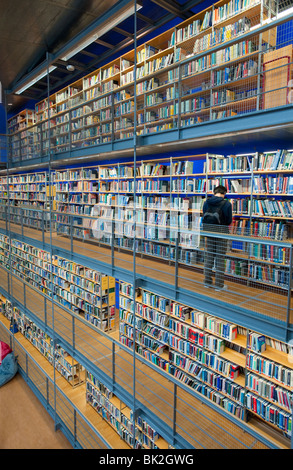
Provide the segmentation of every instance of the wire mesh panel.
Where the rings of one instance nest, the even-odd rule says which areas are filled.
[[[112,346],[112,342],[105,336],[99,333],[96,329],[88,327],[85,323],[77,320],[75,323],[74,332],[74,348],[95,365],[112,380],[112,365],[113,361]]]
[[[11,345],[12,343],[12,336],[6,328],[1,324],[0,323],[0,327],[1,341],[4,341],[6,344]]]
[[[26,380],[28,380],[37,396],[48,410],[55,421],[55,425],[60,424],[65,434],[75,447],[81,447],[85,449],[98,448],[109,448],[107,442],[102,439],[99,434],[84,418],[76,409],[70,401],[62,391],[58,389],[58,384],[64,389],[64,378],[57,378],[56,385],[52,379],[46,375],[45,371],[30,357],[19,342],[16,339],[13,343],[14,352],[17,357],[18,363]],[[1,339],[5,340],[9,343],[9,339],[12,335],[5,328],[1,326]]]
[[[18,280],[15,276],[11,275],[10,278],[10,294],[13,295],[14,298],[22,304],[24,304],[24,290],[22,282]]]
[[[39,293],[37,289],[32,289],[29,285],[25,284],[25,302],[23,302],[28,311],[33,312],[37,317],[40,320],[49,326],[51,326],[51,322],[49,321],[50,315],[50,309],[48,309],[45,302],[45,298]]]
[[[199,449],[203,448],[230,449],[241,449],[258,448],[267,449],[268,447],[260,441],[246,432],[240,427],[230,421],[228,422],[226,418],[210,407],[208,407],[198,399],[190,399],[190,396],[183,390],[177,387],[176,416],[176,429],[179,434],[183,435],[188,442],[195,448]],[[214,393],[215,403],[217,399],[217,393],[210,390],[211,393]],[[215,413],[217,417],[215,420]]]
[[[135,360],[135,394],[136,398],[142,405],[148,409],[171,430],[173,429],[173,409],[174,389],[174,385],[165,378],[160,375],[138,359]]]
[[[83,449],[106,449],[110,447],[105,441],[101,439],[82,417],[82,416],[77,413],[75,418],[76,434],[76,440]]]
[[[53,386],[52,382],[48,378],[46,374],[30,357],[26,352],[18,341],[14,341],[14,352],[17,357],[17,360],[20,367],[25,375],[26,380],[30,380],[34,389],[37,393],[38,398],[42,401],[43,405],[51,409],[51,413],[54,408],[54,393]]]
[[[1,285],[6,292],[10,291],[9,290],[9,276],[8,272],[0,267],[0,271]]]

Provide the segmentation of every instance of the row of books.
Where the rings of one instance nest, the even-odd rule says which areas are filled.
[[[252,40],[246,40],[227,47],[211,54],[211,66],[217,66],[230,61],[235,60],[244,56],[252,53],[257,51],[257,47],[256,43]]]
[[[260,259],[274,263],[280,263],[285,265],[289,265],[289,254],[290,250],[286,247],[281,247],[270,245],[251,243],[247,248],[249,257],[251,257],[260,260]]]
[[[192,174],[194,170],[194,162],[187,160],[182,160],[175,162],[171,162],[171,166],[166,164],[156,163],[149,163],[143,162],[137,165],[136,170],[136,176],[140,177],[149,176],[168,176],[185,175]],[[99,176],[102,179],[134,178],[133,170],[133,166],[118,165],[117,167],[100,167],[100,171]]]
[[[243,78],[250,77],[256,74],[257,70],[257,62],[252,59],[247,60],[249,61],[239,62],[238,64],[216,70],[212,70],[211,75],[211,86],[214,87],[221,85],[239,80]]]
[[[251,215],[260,217],[267,216],[271,218],[277,217],[292,218],[293,210],[292,201],[288,200],[266,199],[255,199],[251,201],[246,198],[241,199],[231,199],[232,209],[235,214]]]
[[[40,258],[29,257],[29,261],[25,261],[27,257],[26,253],[18,249],[17,246],[13,246],[14,250],[12,253],[11,265],[17,274],[22,273],[33,280],[35,285],[39,288],[43,286],[52,290],[55,296],[59,296],[77,307],[82,311],[89,303],[100,309],[99,311],[103,313],[104,304],[108,304],[108,298],[105,294],[110,285],[107,285],[107,277],[102,277],[100,273],[94,272],[83,267],[70,262],[66,260],[58,259],[60,267],[55,266],[51,269],[49,263],[40,262]],[[94,279],[97,283],[100,279],[100,286],[94,287],[92,280]],[[82,278],[72,273],[77,273],[83,275],[86,278]],[[114,297],[109,301],[113,306],[114,302]],[[66,267],[66,272],[61,269],[61,265]],[[50,275],[51,270],[59,275]],[[72,284],[73,278],[75,282]]]
[[[256,413],[260,416],[266,421],[276,426],[283,431],[288,435],[291,436],[292,432],[292,418],[291,414],[279,408],[262,398],[252,394],[248,392],[246,396],[247,398],[247,408],[252,411]]]
[[[231,1],[221,6],[214,8],[212,16],[213,20],[213,25],[227,19],[232,16],[238,14],[243,11],[256,5],[260,4],[260,0],[231,0]]]
[[[98,169],[84,168],[80,169],[72,170],[60,170],[62,171],[57,170],[54,175],[54,180],[55,182],[62,181],[69,181],[90,180],[94,180],[98,179]]]
[[[288,290],[289,282],[289,272],[287,267],[283,267],[264,265],[258,264],[255,262],[250,262],[248,265],[247,275],[249,279],[262,282],[271,284],[282,287]]]
[[[236,416],[241,419],[244,419],[244,410],[243,406],[239,405],[232,401],[228,398],[222,395],[216,390],[212,388],[208,385],[201,382],[197,380],[190,375],[186,373],[174,366],[170,366],[168,372],[171,374],[183,383],[189,386],[209,399],[216,403],[230,413]],[[215,377],[216,382],[219,377]]]
[[[151,322],[155,324],[163,327],[167,327],[169,323],[169,319],[168,315],[162,313],[138,302],[136,304],[136,314]],[[132,323],[131,322],[131,320],[130,322],[128,318],[128,322]],[[133,320],[132,322],[133,325]]]
[[[195,357],[200,360],[202,360],[203,349],[201,348],[205,348],[220,355],[225,349],[225,342],[221,339],[209,334],[202,331],[198,331],[181,323],[181,322],[170,319],[169,327],[170,331],[175,333],[181,337],[179,338],[173,335],[170,335],[170,345],[174,347],[181,352],[190,356]],[[195,344],[201,347],[194,347]],[[182,338],[186,338],[186,341],[182,339]]]
[[[279,170],[291,170],[293,167],[293,151],[284,149],[280,149],[275,152],[258,153],[254,159],[254,163],[253,166],[254,170],[262,171],[263,170],[268,170],[272,171]]]
[[[252,180],[253,182],[253,191],[258,193],[279,194],[293,194],[293,176],[265,176],[267,177],[259,176],[254,176]]]
[[[223,178],[221,177],[217,178],[213,177],[213,179],[209,179],[206,184],[205,187],[207,188],[207,192],[209,193],[213,192],[214,188],[220,185],[224,186],[227,190],[228,193],[233,194],[244,194],[251,193],[251,180],[247,178],[248,179],[241,179]]]
[[[209,97],[199,97],[191,99],[186,99],[182,100],[180,106],[180,110],[181,114],[189,113],[192,112],[197,111],[208,108],[210,105],[210,101]]]
[[[249,30],[251,26],[251,22],[250,18],[244,16],[237,21],[231,24],[226,25],[219,28],[215,28],[214,30],[213,37],[213,44],[218,44],[222,42],[227,41],[235,37],[240,34],[243,34]]]
[[[250,352],[248,352],[247,357],[247,367],[253,372],[257,372],[265,377],[270,378],[277,380],[279,384],[283,385],[292,389],[293,381],[293,370],[286,367],[273,361]]]
[[[291,404],[292,394],[288,391],[279,386],[252,373],[247,373],[247,386],[249,389],[262,397],[266,398],[285,408],[289,411],[291,411]]]

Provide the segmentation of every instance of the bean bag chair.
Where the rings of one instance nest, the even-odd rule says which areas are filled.
[[[12,351],[9,346],[1,341],[0,348],[0,357],[1,361],[0,368],[0,387],[5,384],[9,381],[16,375],[18,368],[17,361]]]
[[[2,362],[2,361],[6,356],[8,354],[12,352],[12,351],[8,344],[2,341],[0,341],[0,366]]]

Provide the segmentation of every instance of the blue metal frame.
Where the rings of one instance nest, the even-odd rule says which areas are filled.
[[[136,281],[142,287],[153,292],[166,297],[217,316],[229,321],[233,322],[256,331],[260,331],[281,341],[289,341],[293,339],[293,325],[258,313],[251,309],[237,306],[237,308],[227,302],[215,300],[211,297],[192,291],[170,284],[148,276],[142,276],[141,274],[136,276]],[[88,257],[65,249],[52,247],[52,253],[57,255],[84,265],[125,282],[133,284],[133,273],[131,263],[128,270],[113,265],[109,257],[109,263]],[[21,236],[16,233],[10,232],[11,238],[15,238],[21,240],[26,243],[50,252],[51,245],[25,236]],[[244,240],[248,238],[239,236],[239,240]],[[0,233],[5,234],[5,230],[0,229]],[[290,247],[290,244],[283,243],[285,245]]]
[[[102,382],[111,390],[127,405],[132,409],[133,401],[133,396],[128,393],[121,385],[116,383],[96,365],[90,361],[77,349],[65,339],[58,335],[49,327],[32,312],[26,308],[4,289],[0,288],[1,293],[17,307],[22,311],[39,327],[48,333],[59,344],[68,352],[90,372]],[[136,405],[135,409],[141,410],[141,415],[164,437],[175,446],[179,448],[186,449],[190,448],[190,444],[177,432],[175,428],[171,429],[143,404],[136,397]],[[245,422],[239,422],[238,419],[226,414],[225,410],[220,409],[206,398],[183,383],[179,382],[163,370],[159,370],[160,374],[174,384],[174,392],[176,392],[177,387],[181,388],[186,391],[189,395],[202,402],[216,411],[257,438],[262,440],[268,447],[274,448],[273,444],[246,426]],[[55,413],[53,408],[48,410],[55,421],[63,428],[63,424]],[[36,387],[32,386],[33,391],[41,400],[44,406],[47,407],[47,403]],[[139,360],[158,373],[156,366],[139,356]],[[115,340],[111,339],[114,344],[125,350],[131,355],[130,351],[126,347]],[[68,434],[68,439],[76,445],[75,438]],[[94,331],[95,327],[84,321]],[[33,381],[29,381],[29,386],[33,385]],[[176,394],[174,393],[174,400],[176,400]],[[104,334],[99,329],[99,334]],[[71,315],[78,317],[71,312]],[[23,371],[26,377],[27,372]],[[11,274],[8,270],[6,274]],[[80,317],[79,321],[83,321]],[[43,296],[45,301],[44,293]]]
[[[51,167],[52,162],[63,162],[67,159],[72,162],[75,158],[81,161],[93,158],[98,159],[115,152],[134,153],[134,161],[136,165],[136,151],[147,152],[149,147],[158,148],[162,145],[165,149],[182,143],[190,147],[203,145],[206,150],[204,138],[223,138],[228,140],[232,137],[227,131],[227,126],[233,122],[233,135],[243,133],[247,136],[253,131],[281,126],[292,125],[292,104],[284,107],[260,111],[252,113],[248,116],[238,116],[215,122],[208,122],[185,128],[181,128],[142,136],[137,139],[135,134],[134,138],[111,142],[91,147],[73,150],[56,154],[51,154],[17,163],[19,167],[35,164],[47,164]],[[167,297],[244,326],[256,330],[283,341],[293,340],[293,325],[266,317],[251,310],[239,307],[235,310],[229,303],[216,301],[209,297],[178,287],[178,263],[176,262],[175,286],[145,276],[137,275],[136,270],[136,257],[133,253],[133,269],[126,270],[115,266],[113,262],[113,246],[112,250],[112,263],[102,262],[73,252],[73,245],[71,241],[71,251],[53,247],[50,230],[50,243],[46,243],[43,236],[42,242],[35,240],[24,235],[22,226],[22,235],[9,231],[10,236],[20,239],[29,244],[82,264],[130,283],[134,286],[139,285],[154,292]],[[129,394],[124,388],[85,357],[76,347],[75,338],[74,323],[78,316],[72,313],[73,344],[71,344],[64,338],[58,336],[54,329],[54,301],[43,294],[45,306],[48,299],[51,303],[53,315],[53,330],[44,324],[34,313],[27,310],[27,314],[40,326],[51,332],[51,336],[78,360],[83,365],[111,389],[137,413],[138,409],[155,428],[170,441],[182,448],[188,448],[189,443],[178,434],[175,427],[176,419],[175,412],[173,416],[174,425],[172,430],[136,398],[135,369],[136,352],[134,347],[132,352],[133,360],[133,394]],[[260,436],[246,425],[217,407],[203,396],[181,383],[161,369],[160,374],[174,384],[174,406],[176,402],[176,393],[177,387],[181,388],[213,409],[260,440]],[[96,28],[104,18],[104,16],[96,21],[80,35],[68,44],[68,48],[75,44],[92,28]],[[21,304],[10,295],[10,280],[13,274],[8,272],[8,294],[4,289],[0,289],[14,304],[22,308]],[[55,55],[47,55],[46,68],[56,59],[66,53],[63,48]],[[281,24],[287,21],[287,17],[260,28],[256,32],[264,32],[275,24]],[[57,428],[65,426],[56,414],[55,410],[49,409],[54,417]],[[115,345],[129,352],[126,348],[117,341],[112,340],[112,353],[115,358]],[[157,371],[156,367],[140,356],[140,361]],[[28,377],[30,384],[37,396],[41,394]],[[116,5],[119,10],[122,5],[133,2],[122,0]],[[77,447],[76,439],[65,427],[64,432],[70,433],[70,438]],[[270,442],[261,437],[262,442],[271,447],[276,447]],[[256,31],[243,35],[244,39],[253,35]],[[115,360],[112,366],[113,377],[115,375]],[[223,47],[220,45],[210,50],[214,51]],[[56,381],[54,380],[54,388],[56,400]],[[230,40],[227,45],[231,44],[238,40]],[[48,78],[48,96],[49,94],[49,76]],[[111,8],[109,15],[114,12]],[[6,234],[5,229],[0,232]]]

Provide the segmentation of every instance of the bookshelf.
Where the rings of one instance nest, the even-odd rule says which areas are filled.
[[[56,213],[55,213],[57,233],[61,235],[68,235],[70,229],[73,236],[77,238],[86,239],[90,238],[90,230],[92,223],[91,219],[93,206],[98,202],[98,172],[97,168],[92,168],[81,168],[69,170],[60,170],[55,172],[53,176],[53,184],[56,189]],[[77,216],[69,219],[68,214],[73,214]],[[80,216],[89,216],[87,217],[78,217]]]
[[[117,433],[131,448],[140,449],[169,449],[167,441],[158,434],[141,416],[137,416],[134,427],[133,420],[133,411],[124,403],[108,388],[91,373],[87,372],[86,381],[86,401],[91,406],[112,426]]]
[[[134,108],[136,100],[136,133],[142,135],[212,121],[288,104],[285,98],[287,85],[292,76],[292,66],[288,65],[287,57],[292,61],[292,46],[276,44],[277,28],[273,27],[260,34],[258,28],[277,17],[275,1],[257,0],[244,0],[240,2],[222,0],[205,10],[143,44],[137,47],[136,53],[132,50],[36,104],[34,113],[38,124],[35,128],[36,154],[46,154],[50,150],[56,153],[133,137],[134,128]],[[256,32],[243,41],[242,36],[250,31]],[[282,78],[281,85],[276,77],[278,69]],[[22,155],[13,152],[14,162]],[[137,81],[134,90],[134,77]],[[136,78],[134,64],[136,59]],[[33,157],[29,152],[27,158]]]
[[[169,263],[179,263],[201,269],[203,258],[203,240],[201,236],[201,210],[205,198],[212,194],[214,187],[222,183],[227,189],[227,197],[232,203],[233,219],[230,229],[231,235],[260,238],[259,242],[242,244],[241,250],[228,250],[226,265],[226,275],[248,283],[253,282],[259,286],[267,284],[277,288],[287,288],[289,279],[288,261],[289,250],[273,242],[291,239],[293,213],[292,188],[293,181],[292,150],[280,149],[276,151],[256,152],[248,154],[223,155],[210,153],[180,157],[165,157],[161,159],[145,159],[137,162],[135,176],[133,162],[123,162],[55,170],[50,177],[47,172],[13,175],[1,177],[1,213],[3,220],[7,214],[12,222],[46,230],[50,224],[57,235],[113,247],[119,250],[132,251],[134,247],[134,229],[136,252],[142,256],[162,259]],[[273,240],[271,246],[261,243],[261,238]],[[9,215],[6,206],[9,202]]]
[[[2,295],[1,294],[0,305],[0,311],[11,324],[12,320],[17,327],[16,333],[20,332],[43,356],[73,388],[79,387],[80,393],[79,401],[84,397],[84,407],[90,406],[101,415],[102,419],[117,433],[120,438],[128,444],[129,448],[142,449],[166,449],[170,448],[168,442],[153,429],[144,418],[137,413],[134,426],[133,412],[125,403],[90,372],[88,371],[72,357],[57,342],[54,347],[54,342],[52,338],[48,333],[38,326],[25,314]],[[81,387],[84,383],[86,387]]]
[[[34,126],[36,119],[35,112],[29,109],[25,109],[14,116],[7,121],[8,134],[10,138],[10,150],[12,159],[18,161],[18,160],[32,158],[33,153],[34,149],[34,145],[36,136],[36,129]]]
[[[50,253],[14,239],[11,240],[10,247],[8,237],[0,235],[0,249],[1,253],[0,260],[2,266],[8,269],[19,278],[31,285],[53,301],[80,316],[101,330],[106,331],[115,329],[115,279],[56,255],[51,258]]]
[[[55,192],[50,185],[47,171],[31,173],[24,173],[1,178],[0,190],[1,204],[0,209],[1,217],[5,220],[5,215],[8,210],[10,211],[10,221],[17,224],[36,228],[40,230],[48,230],[50,222],[49,215],[46,211],[49,210],[50,202],[54,197]]]
[[[115,219],[114,235],[118,246],[125,248],[131,248],[135,220],[139,251],[159,256],[169,257],[169,253],[174,250],[175,243],[178,227],[182,229],[181,245],[198,247],[199,237],[191,231],[198,225],[202,193],[198,190],[197,178],[202,170],[202,163],[203,155],[195,156],[157,160],[140,161],[137,167],[137,174],[133,175],[133,163],[103,166],[99,167],[100,190],[99,205],[104,211],[110,238],[112,228],[111,220]],[[104,238],[100,241],[107,240],[105,227],[101,233]],[[187,223],[193,218],[193,226]],[[199,166],[201,170],[195,170]]]
[[[55,367],[62,377],[66,379],[69,384],[73,387],[81,385],[85,380],[85,370],[73,357],[69,355],[67,351],[58,344],[54,344],[52,337],[45,331],[39,327],[25,314],[18,308],[13,306],[7,299],[2,299],[2,304],[1,308],[2,312],[7,319],[14,324],[24,337],[47,359],[49,363]]]
[[[289,345],[203,312],[191,308],[143,289],[137,289],[134,296],[133,286],[120,281],[119,318],[120,341],[157,366],[206,397],[238,418],[249,422],[251,415],[290,438],[292,422],[292,358],[293,350]],[[133,328],[136,328],[135,346],[133,342]]]

